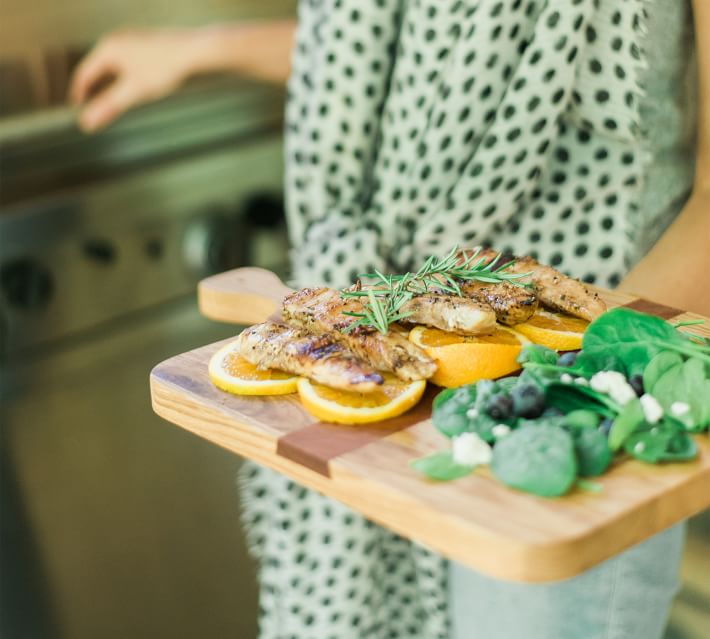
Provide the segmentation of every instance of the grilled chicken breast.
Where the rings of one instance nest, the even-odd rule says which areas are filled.
[[[401,307],[400,312],[410,314],[403,322],[415,324],[422,324],[461,334],[470,335],[486,334],[494,331],[496,323],[496,314],[488,303],[484,300],[479,300],[442,293],[430,293],[415,297]]]
[[[530,280],[540,301],[543,305],[553,310],[564,312],[591,322],[608,309],[597,293],[591,291],[580,281],[565,275],[552,267],[541,264],[530,257],[517,258],[507,269],[512,273],[530,273]],[[481,256],[492,259],[498,254],[491,249],[486,249],[481,252]],[[501,259],[500,264],[504,264],[507,260]]]
[[[268,321],[249,327],[240,334],[240,354],[251,363],[263,368],[274,368],[298,375],[304,376],[330,387],[350,391],[371,392],[377,389],[383,382],[383,377],[368,364],[357,357],[342,344],[333,339],[330,335],[316,335],[301,329]]]
[[[343,312],[361,312],[363,307],[358,299],[342,299],[339,291],[327,288],[304,288],[285,297],[281,314],[290,325],[298,326],[316,334],[326,334],[338,340],[359,357],[370,363],[376,369],[395,373],[401,379],[408,381],[430,378],[436,370],[436,364],[424,351],[412,343],[404,336],[395,331],[390,331],[385,336],[374,329],[358,328],[349,333],[342,331],[357,320]]]
[[[459,285],[463,295],[474,300],[488,304],[493,310],[498,321],[503,324],[514,325],[527,321],[534,313],[538,306],[538,298],[532,289],[517,286],[504,282],[494,284],[476,281],[460,281]]]

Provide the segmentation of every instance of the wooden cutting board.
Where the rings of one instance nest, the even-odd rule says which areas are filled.
[[[604,488],[600,495],[576,491],[560,499],[542,499],[504,487],[485,470],[451,483],[434,483],[423,478],[410,468],[410,460],[444,448],[449,444],[430,423],[430,402],[436,391],[432,386],[421,404],[404,416],[375,425],[351,427],[320,423],[303,409],[296,395],[269,398],[232,396],[213,387],[207,376],[208,359],[223,343],[216,343],[172,358],[156,366],[150,377],[153,407],[159,415],[207,440],[286,475],[296,481],[344,503],[379,524],[480,571],[502,579],[525,582],[546,582],[570,577],[710,506],[710,438],[706,435],[696,436],[701,453],[695,462],[654,466],[631,460],[620,461],[598,481]],[[243,324],[262,321],[277,312],[282,297],[289,290],[272,272],[246,267],[211,277],[199,284],[200,311],[212,319]],[[699,319],[696,315],[615,292],[599,291],[610,306],[626,305],[670,319]],[[693,327],[694,332],[710,335],[710,324]]]

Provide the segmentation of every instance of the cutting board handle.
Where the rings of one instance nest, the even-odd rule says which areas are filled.
[[[246,267],[228,271],[203,279],[198,285],[198,308],[203,315],[214,320],[239,324],[253,324],[265,321],[279,310],[283,297],[291,291],[272,271],[254,267]]]

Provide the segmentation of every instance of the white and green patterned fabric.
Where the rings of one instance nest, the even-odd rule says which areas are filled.
[[[678,104],[690,91],[685,81],[692,41],[687,39],[688,4],[675,0],[302,0],[287,104],[286,190],[295,284],[345,286],[364,270],[408,270],[432,253],[442,254],[454,245],[488,244],[511,253],[528,254],[584,280],[613,287],[666,227],[687,195],[692,175],[692,134]],[[363,519],[345,507],[263,469],[249,465],[242,484],[251,545],[261,562],[261,634],[264,639],[448,638],[447,561]],[[661,74],[644,71],[647,59],[662,67]],[[644,96],[643,85],[654,91],[653,100]]]

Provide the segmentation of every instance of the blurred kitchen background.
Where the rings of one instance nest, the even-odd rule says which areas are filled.
[[[99,36],[120,26],[186,25],[243,18],[281,17],[293,14],[296,0],[4,0],[0,5],[0,476],[1,501],[0,636],[7,639],[191,639],[195,637],[249,639],[256,636],[257,603],[254,567],[247,555],[239,521],[235,480],[238,458],[156,418],[149,407],[148,374],[154,364],[174,354],[232,335],[236,328],[200,319],[195,306],[195,283],[205,275],[245,264],[261,265],[283,274],[287,258],[281,187],[281,123],[284,91],[231,77],[201,78],[170,98],[132,112],[97,136],[82,135],[65,100],[69,78],[78,60]],[[684,567],[684,583],[667,637],[674,639],[701,639],[710,629],[710,520],[694,520]]]
[[[235,481],[238,458],[158,419],[149,408],[148,374],[153,365],[174,354],[235,334],[235,328],[201,319],[195,307],[195,285],[205,275],[248,263],[282,272],[287,258],[282,205],[281,123],[284,91],[230,77],[203,78],[163,102],[132,112],[98,136],[85,136],[75,127],[75,113],[66,104],[67,84],[77,61],[102,34],[121,26],[185,25],[244,18],[281,17],[294,13],[295,2],[268,0],[3,0],[0,4],[0,480],[1,498],[0,635],[4,639],[251,638],[256,636],[257,593],[254,570],[240,529]]]

